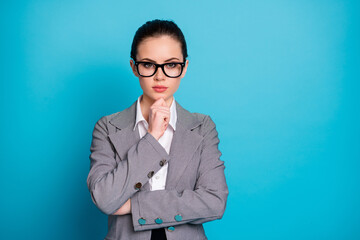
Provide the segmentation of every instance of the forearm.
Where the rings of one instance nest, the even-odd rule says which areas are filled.
[[[224,169],[225,169],[224,162],[220,160],[221,153],[218,148],[219,140],[215,125],[209,116],[204,122],[203,141],[198,153],[194,153],[191,162],[195,163],[199,155],[199,165],[193,166],[196,170],[196,181],[193,186],[190,179],[180,179],[175,189],[169,189],[157,191],[141,191],[133,195],[131,199],[131,209],[134,228],[135,231],[147,230],[155,228],[172,226],[187,223],[200,224],[209,221],[221,218],[224,213],[226,205],[228,193],[228,188],[226,183]],[[194,176],[194,172],[189,170],[182,173],[184,177]],[[155,222],[159,218],[162,220]]]
[[[107,214],[113,214],[134,194],[149,180],[147,176],[149,171],[157,171],[160,169],[159,162],[165,159],[169,160],[169,156],[155,138],[151,134],[147,134],[131,147],[128,151],[125,159],[119,160],[109,141],[107,134],[100,125],[96,125],[94,132],[91,150],[92,152],[90,156],[91,162],[91,167],[87,182],[93,201],[101,211]]]
[[[132,196],[131,212],[133,219],[134,230],[138,231],[161,227],[165,227],[188,223],[198,224],[221,218],[225,209],[228,192],[227,186],[224,179],[217,173],[218,186],[209,187],[207,186],[200,186],[195,190],[185,190],[180,193],[176,190],[141,191]],[[162,223],[160,225],[153,220],[161,218]],[[146,220],[145,224],[140,224],[139,219],[144,219]],[[220,167],[218,170],[222,171]]]

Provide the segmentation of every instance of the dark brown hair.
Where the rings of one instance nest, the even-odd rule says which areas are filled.
[[[133,39],[131,50],[130,57],[136,61],[137,49],[139,45],[145,38],[150,37],[154,37],[163,35],[167,35],[172,37],[180,42],[182,50],[183,57],[185,61],[188,56],[187,53],[187,47],[184,35],[180,29],[173,21],[169,20],[162,20],[157,19],[150,21],[148,21],[144,24],[137,30]]]

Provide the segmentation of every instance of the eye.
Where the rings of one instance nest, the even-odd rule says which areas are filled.
[[[153,68],[154,66],[154,64],[150,63],[142,63],[143,67],[148,68]]]
[[[167,66],[165,67],[170,68],[175,68],[177,65],[177,63],[169,63],[165,65]]]

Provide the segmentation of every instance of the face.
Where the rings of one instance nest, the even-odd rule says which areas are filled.
[[[166,35],[154,37],[149,37],[143,40],[138,46],[136,60],[141,61],[151,62],[159,64],[175,62],[183,62],[183,57],[181,48],[181,44],[178,40]],[[159,67],[154,75],[150,77],[143,77],[138,74],[133,60],[129,60],[134,74],[139,78],[140,85],[143,91],[143,100],[147,101],[151,103],[162,97],[164,98],[167,104],[171,103],[173,95],[177,90],[180,84],[181,79],[185,76],[188,64],[188,59],[186,61],[182,74],[176,78],[167,77],[163,72],[161,68]],[[162,92],[156,91],[156,86],[162,86],[166,87],[166,90]]]

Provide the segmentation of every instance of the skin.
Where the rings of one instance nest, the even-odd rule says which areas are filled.
[[[187,59],[181,76],[177,78],[168,78],[163,72],[161,68],[158,68],[157,72],[152,77],[143,77],[138,75],[135,65],[133,60],[130,60],[130,65],[135,76],[138,77],[143,93],[140,103],[141,110],[144,117],[149,124],[148,131],[155,139],[159,140],[167,128],[170,120],[170,107],[173,100],[173,96],[180,84],[181,79],[185,76],[188,65],[188,61]],[[183,62],[183,57],[180,42],[172,37],[167,35],[160,35],[162,36],[150,37],[143,40],[138,46],[138,52],[136,58],[137,61],[147,61],[157,63],[159,64],[171,62]],[[122,215],[131,213],[131,202],[129,198],[126,203],[115,212],[114,215]],[[160,93],[155,91],[152,87],[158,85],[169,87],[164,92]]]

